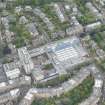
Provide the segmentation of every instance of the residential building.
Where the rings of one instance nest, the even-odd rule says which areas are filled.
[[[59,5],[58,4],[54,4],[54,6],[56,13],[59,18],[59,19],[61,22],[65,22],[66,20],[63,14],[60,9]]]
[[[23,66],[26,73],[26,74],[30,74],[33,69],[34,69],[34,65],[31,59],[31,57],[26,47],[23,47],[18,49],[18,53],[20,61]]]

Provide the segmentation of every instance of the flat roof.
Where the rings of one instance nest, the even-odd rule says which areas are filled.
[[[87,55],[87,53],[84,48],[83,48],[81,43],[79,39],[76,37],[71,37],[73,38],[69,39],[56,43],[52,45],[51,46],[49,51],[53,52],[55,55],[56,59],[58,59],[60,61],[65,61],[69,59],[80,58],[85,57],[83,56]]]

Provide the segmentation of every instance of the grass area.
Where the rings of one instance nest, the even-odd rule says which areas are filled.
[[[50,70],[54,68],[52,64],[46,64],[48,65],[44,65],[43,69],[46,70]]]
[[[72,90],[64,94],[63,94],[59,97],[50,98],[46,99],[35,99],[35,101],[31,104],[34,105],[59,105],[57,104],[62,105],[60,104],[65,105],[79,105],[77,104],[83,101],[88,97],[89,97],[93,89],[94,82],[94,78],[92,76],[88,76],[81,84]]]

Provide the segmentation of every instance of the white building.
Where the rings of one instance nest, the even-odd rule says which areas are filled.
[[[26,73],[26,74],[30,74],[33,68],[34,68],[34,64],[33,63],[30,55],[26,47],[23,47],[18,49],[18,53],[20,61],[23,66]]]
[[[101,26],[101,22],[98,21],[98,22],[93,23],[85,26],[85,31],[90,31],[95,29]]]
[[[13,79],[18,78],[20,74],[20,70],[19,67],[21,66],[19,62],[13,62],[5,64],[3,66],[5,72],[8,79]]]
[[[65,22],[65,18],[63,14],[60,9],[59,5],[58,4],[54,4],[54,6],[56,13],[59,18],[61,22]]]
[[[23,8],[21,6],[17,6],[15,9],[15,13],[19,15],[23,10]]]
[[[63,68],[63,70],[73,66],[76,65],[80,64],[81,63],[85,62],[88,57],[88,53],[86,51],[83,47],[80,41],[77,37],[73,37],[70,39],[63,40],[59,42],[59,40],[57,43],[53,44],[48,47],[49,53],[53,59],[55,65],[57,65],[57,69],[59,66],[60,68],[59,70],[61,71],[62,66]]]

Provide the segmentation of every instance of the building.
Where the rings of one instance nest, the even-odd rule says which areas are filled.
[[[71,79],[70,79],[67,81],[63,83],[59,86],[57,87],[43,88],[33,88],[29,89],[29,90],[22,100],[19,104],[20,105],[31,105],[35,98],[35,97],[42,98],[50,98],[55,96],[59,96],[58,97],[62,94],[71,90],[76,87],[83,82],[83,81],[86,77],[90,75],[90,72],[87,67],[87,69],[83,68],[85,69],[80,70],[80,72],[75,76]]]
[[[20,93],[19,89],[13,89],[15,90],[11,90],[10,92],[5,93],[1,95],[0,96],[0,104],[13,100],[17,99],[19,97]]]
[[[18,87],[26,85],[29,85],[27,86],[31,85],[31,77],[29,76],[22,75],[24,76],[17,78],[13,80],[9,80],[8,82],[11,87]]]
[[[21,72],[20,71],[20,66],[21,66],[20,62],[13,62],[5,64],[3,66],[5,72],[8,79],[14,79],[19,77]]]
[[[85,26],[85,31],[88,32],[93,30],[96,29],[101,26],[101,22],[99,21],[94,23],[93,23]]]
[[[86,100],[79,104],[80,105],[97,105],[100,100],[102,95],[102,91],[103,83],[102,75],[100,75],[100,73],[98,69],[93,65],[91,66],[90,67],[90,68],[93,74],[94,78],[94,82],[93,91],[90,96],[90,98],[89,96]]]
[[[58,4],[54,4],[54,6],[56,13],[59,18],[59,19],[61,22],[65,22],[65,18],[63,14],[60,9],[60,8]]]
[[[6,7],[6,3],[4,3],[0,2],[0,9],[5,9]]]
[[[86,50],[81,43],[79,38],[75,36],[73,36],[73,37],[66,39],[58,41],[57,41],[53,43],[48,44],[39,48],[34,49],[29,51],[31,57],[33,57],[33,58],[43,54],[46,53],[48,57],[53,65],[55,70],[57,71],[55,72],[54,72],[51,74],[55,73],[59,73],[57,74],[62,73],[60,74],[65,73],[66,73],[66,70],[65,69],[69,68],[76,65],[89,61],[89,59],[88,54]],[[41,61],[40,63],[38,59],[37,59],[38,61],[34,60],[36,61],[33,60],[35,64],[40,66],[38,67],[41,67]]]
[[[62,40],[63,41],[59,41],[49,46],[48,47],[48,52],[51,56],[53,60],[55,66],[56,65],[57,65],[56,68],[60,67],[58,70],[59,70],[58,72],[60,73],[61,71],[61,66],[64,72],[65,69],[63,68],[67,68],[71,66],[79,64],[85,61],[88,57],[88,55],[86,51],[83,47],[80,41],[77,37],[71,37],[73,38]]]
[[[5,17],[1,17],[1,22],[4,26],[4,28],[8,30],[9,28],[9,20]]]
[[[23,10],[23,8],[21,6],[17,6],[15,9],[15,13],[19,15]]]
[[[84,32],[82,31],[84,30],[83,27],[78,21],[75,16],[72,16],[71,19],[71,23],[72,27],[67,28],[66,31],[67,35],[71,36],[74,35],[78,35]]]
[[[30,5],[26,5],[24,9],[26,12],[31,12],[32,11],[32,7]]]
[[[30,86],[31,84],[31,77],[27,76],[21,76],[23,77],[14,78],[16,79],[9,80],[5,82],[1,82],[0,85],[0,93],[2,93],[8,91],[9,91],[15,88],[19,88],[23,86]]]
[[[33,63],[30,55],[26,47],[23,47],[18,49],[18,53],[20,61],[23,66],[24,70],[25,70],[26,74],[30,74],[33,68],[34,68],[34,64]]]

